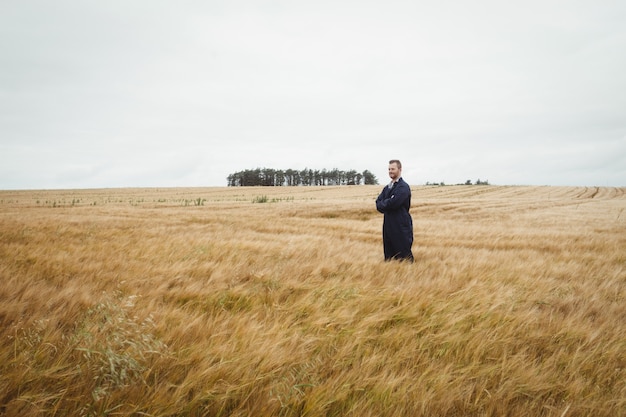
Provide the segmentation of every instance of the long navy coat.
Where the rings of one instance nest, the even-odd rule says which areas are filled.
[[[411,193],[409,185],[401,178],[390,188],[386,185],[376,200],[376,207],[378,211],[384,214],[383,229],[383,243],[385,260],[398,259],[404,259],[413,261],[413,255],[411,249],[413,241],[413,229],[412,218],[409,212],[411,201]]]

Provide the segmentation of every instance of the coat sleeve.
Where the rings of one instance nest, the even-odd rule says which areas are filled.
[[[406,185],[402,185],[398,184],[387,198],[383,198],[384,192],[380,194],[376,201],[376,207],[379,212],[384,213],[388,211],[392,211],[397,209],[403,205],[406,201],[409,196],[410,188]]]
[[[384,198],[384,189],[379,195],[377,199],[376,200],[376,205],[377,211],[381,212],[379,213],[384,213],[381,204]]]

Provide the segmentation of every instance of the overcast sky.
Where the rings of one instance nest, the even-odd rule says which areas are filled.
[[[203,186],[224,186],[229,173],[257,167],[370,170],[385,184],[388,159],[399,158],[404,164],[403,177],[412,185],[443,181],[448,184],[480,179],[495,184],[626,186],[626,2],[622,0],[560,0],[490,1],[414,0],[286,1],[4,0],[0,1],[0,189]]]

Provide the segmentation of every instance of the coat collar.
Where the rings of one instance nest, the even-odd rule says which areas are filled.
[[[388,186],[389,188],[393,188],[396,184],[402,181],[403,181],[402,178],[403,177],[399,177],[398,179],[389,183]]]

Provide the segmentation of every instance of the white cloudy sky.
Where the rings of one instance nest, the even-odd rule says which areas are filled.
[[[404,178],[413,185],[443,181],[449,184],[480,178],[494,184],[581,185],[626,186],[626,3],[622,0],[527,0],[523,1],[385,0],[248,1],[62,0],[3,0],[0,4],[0,189],[172,186],[224,186],[229,173],[255,167],[371,170],[384,183],[388,159],[399,158],[404,162]]]

